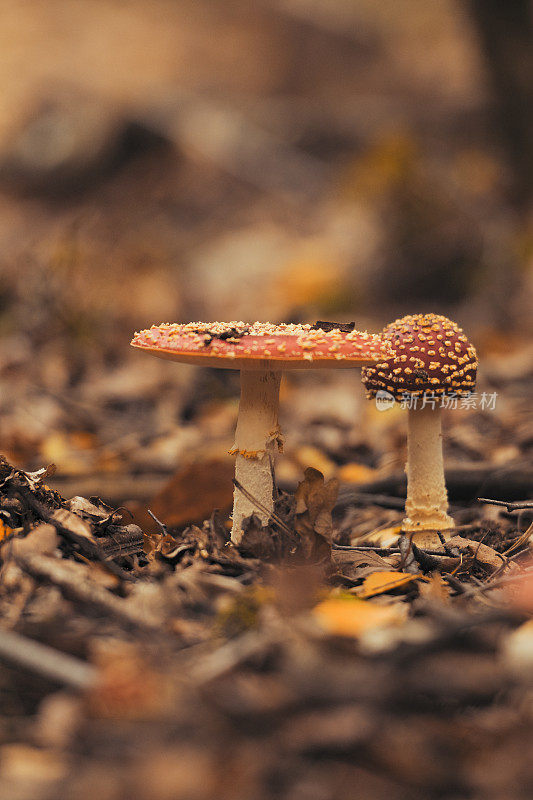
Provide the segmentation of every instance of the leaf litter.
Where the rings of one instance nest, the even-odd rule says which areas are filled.
[[[151,526],[140,527],[125,508],[112,508],[96,497],[66,499],[46,485],[51,468],[26,473],[0,461],[2,526],[0,615],[6,639],[0,630],[0,674],[19,704],[7,715],[13,724],[28,725],[24,746],[14,750],[9,725],[1,732],[0,749],[5,775],[13,775],[38,753],[43,762],[30,778],[32,797],[85,795],[105,764],[110,784],[130,793],[139,798],[167,797],[165,786],[172,784],[172,797],[268,797],[274,775],[279,796],[291,798],[303,773],[329,791],[355,782],[393,798],[451,796],[455,791],[480,792],[486,785],[488,764],[506,759],[516,734],[494,738],[490,730],[520,730],[521,742],[531,735],[531,715],[517,698],[528,692],[533,636],[528,619],[533,572],[529,559],[531,529],[518,530],[515,511],[503,509],[485,521],[477,514],[441,547],[426,551],[395,535],[382,542],[352,524],[353,508],[337,504],[338,482],[309,467],[293,493],[279,490],[272,522],[266,527],[252,514],[239,547],[231,544],[226,516],[215,512],[201,523],[182,527],[165,524],[151,511]],[[533,777],[526,756],[511,768],[523,771],[525,787]],[[381,513],[388,526],[386,509],[367,505],[374,526]],[[180,765],[178,772],[162,770],[169,760]],[[84,741],[83,751],[74,751],[74,739]]]

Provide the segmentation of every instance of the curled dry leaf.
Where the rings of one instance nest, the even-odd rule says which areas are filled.
[[[90,524],[76,514],[65,509],[56,509],[51,515],[51,522],[58,525],[62,531],[66,531],[75,539],[87,539],[93,542],[95,541]]]
[[[87,517],[95,521],[104,519],[109,515],[107,511],[81,496],[73,496],[66,504],[68,510],[83,518]]]
[[[454,536],[447,541],[448,547],[456,547],[464,557],[474,559],[480,563],[491,571],[495,571],[505,565],[506,559],[491,547],[479,542],[469,540],[459,536]]]
[[[295,495],[296,502],[294,520],[294,527],[300,537],[303,554],[305,558],[319,560],[330,557],[333,528],[332,513],[338,494],[339,484],[338,480],[334,478],[326,482],[321,472],[309,466],[304,472],[305,478],[297,487]]]

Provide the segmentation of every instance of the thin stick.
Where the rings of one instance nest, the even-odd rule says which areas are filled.
[[[527,579],[533,580],[533,567],[525,569],[524,573],[514,576],[506,576],[485,584],[465,590],[461,595],[461,597],[471,597],[483,592],[498,588],[503,585],[509,584],[515,582],[520,582]]]
[[[164,535],[168,535],[169,531],[167,526],[155,516],[155,514],[149,509],[147,509],[147,512],[160,528]]]
[[[84,690],[95,684],[98,672],[94,667],[79,659],[11,631],[0,630],[0,659],[12,663],[51,680],[78,690]]]
[[[275,514],[275,512],[270,512],[265,505],[264,505],[247,490],[237,479],[233,479],[233,484],[249,501],[266,514],[269,514],[271,519],[275,523],[286,532],[293,536],[294,533],[279,516]]]
[[[348,546],[332,543],[332,549],[335,550],[361,552],[373,552],[381,555],[396,554],[400,554],[401,552],[399,547],[383,547],[368,545],[363,545],[359,546],[355,545]],[[443,551],[418,548],[420,552],[428,555],[444,557],[451,555]],[[453,558],[457,558],[459,556],[452,556]]]
[[[533,501],[524,501],[510,502],[491,499],[483,498],[477,498],[478,502],[500,506],[505,507],[508,512],[527,509],[533,509]]]

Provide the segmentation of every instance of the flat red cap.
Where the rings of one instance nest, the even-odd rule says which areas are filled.
[[[376,335],[354,330],[346,332],[335,329],[326,331],[309,325],[230,322],[194,322],[185,324],[161,324],[135,334],[131,344],[156,356],[182,362],[211,367],[234,369],[300,369],[316,367],[342,368],[375,363],[390,356],[392,351],[389,342]]]
[[[404,394],[420,395],[425,392],[431,392],[438,396],[447,395],[463,396],[472,392],[475,386],[478,362],[475,349],[458,325],[444,316],[432,314],[419,314],[404,317],[388,325],[381,333],[390,342],[394,351],[392,357],[365,368],[362,373],[362,379],[369,397],[375,396],[378,390],[385,390],[394,396],[396,400],[402,400]]]

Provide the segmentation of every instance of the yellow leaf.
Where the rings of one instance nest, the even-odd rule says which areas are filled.
[[[378,471],[363,464],[355,463],[347,463],[338,470],[337,476],[341,482],[352,483],[363,483],[371,481],[375,479]]]
[[[5,539],[13,533],[13,531],[10,527],[6,526],[4,522],[0,519],[0,540],[1,540]]]
[[[393,590],[397,589],[410,583],[417,578],[422,576],[396,571],[379,571],[368,575],[365,579],[361,590],[357,595],[362,598],[367,598]]]
[[[333,598],[325,600],[315,607],[312,612],[314,618],[328,633],[340,636],[357,637],[372,629],[403,622],[404,616],[396,606],[382,606],[354,598]]]

